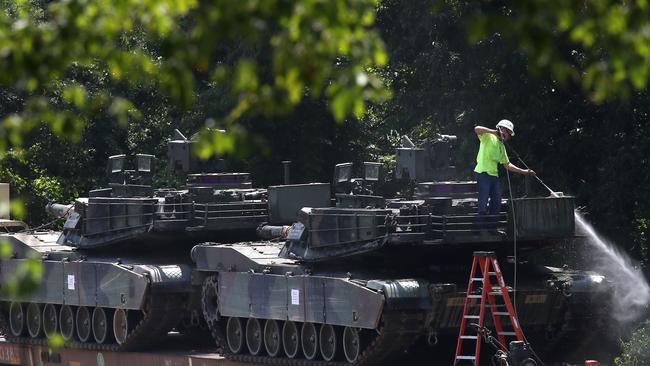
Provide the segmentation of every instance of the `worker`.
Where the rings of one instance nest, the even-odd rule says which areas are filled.
[[[531,176],[536,174],[532,169],[521,169],[510,162],[507,155],[503,141],[508,141],[515,135],[514,130],[514,126],[512,122],[504,119],[498,122],[495,129],[491,129],[483,126],[476,126],[474,130],[480,141],[480,145],[476,160],[477,164],[475,168],[478,192],[478,212],[479,216],[492,215],[499,215],[501,207],[501,190],[498,173],[498,164],[502,164],[508,171]],[[483,230],[487,229],[485,223],[482,228]],[[495,225],[490,225],[493,229]]]

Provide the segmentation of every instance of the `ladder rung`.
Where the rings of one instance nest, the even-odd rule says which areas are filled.
[[[481,295],[467,295],[468,298],[480,298],[483,296]]]
[[[459,360],[474,360],[477,358],[474,356],[456,356],[456,359]]]
[[[479,337],[475,336],[462,336],[459,338],[464,339],[476,339]]]
[[[508,316],[511,315],[507,312],[493,312],[494,315],[504,316]]]
[[[505,335],[514,336],[517,334],[514,332],[499,332],[498,335]]]
[[[464,318],[467,319],[480,319],[480,316],[478,315],[465,315]]]
[[[489,294],[493,296],[502,296],[504,295],[500,292],[490,292]]]
[[[483,281],[483,278],[471,278],[472,281]]]
[[[488,275],[496,275],[496,272],[488,272]]]

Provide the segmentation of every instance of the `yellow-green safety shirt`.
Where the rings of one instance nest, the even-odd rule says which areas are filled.
[[[480,145],[476,160],[477,164],[474,171],[477,173],[483,173],[485,172],[493,176],[498,176],[498,163],[507,164],[509,160],[502,142],[492,133],[477,134],[480,141]]]

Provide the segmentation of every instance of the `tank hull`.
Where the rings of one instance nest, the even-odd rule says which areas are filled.
[[[88,253],[56,244],[57,233],[40,234],[16,234],[3,236],[12,248],[14,256],[2,262],[0,281],[9,285],[31,261],[38,263],[43,272],[42,278],[34,284],[34,288],[21,294],[1,295],[4,332],[9,340],[23,343],[44,342],[56,333],[61,333],[68,344],[83,348],[98,347],[109,350],[130,350],[150,347],[177,325],[186,312],[192,291],[191,266],[188,258],[164,257],[167,253],[147,256],[146,260],[132,259],[124,260],[95,253]]]
[[[251,323],[262,329],[268,324],[291,324],[299,329],[314,326],[318,333],[331,327],[338,336],[333,340],[345,344],[345,335],[354,330],[365,337],[364,348],[356,355],[341,348],[336,356],[344,364],[373,364],[383,362],[410,349],[420,338],[435,344],[439,339],[452,339],[457,337],[465,300],[471,255],[467,256],[467,261],[440,265],[441,260],[430,252],[410,248],[412,257],[392,255],[390,266],[376,259],[386,257],[379,252],[362,258],[340,259],[324,263],[306,263],[277,257],[282,245],[269,243],[205,244],[193,247],[193,258],[204,280],[203,296],[203,311],[214,337],[231,358],[244,360],[242,354],[255,357],[256,362],[264,362],[265,355],[250,348],[231,348],[233,333],[227,331],[233,322],[245,328]],[[522,326],[532,338],[545,337],[552,339],[566,335],[566,330],[579,323],[598,318],[602,312],[586,312],[584,308],[593,308],[593,304],[601,301],[607,286],[590,280],[590,276],[579,272],[572,273],[526,265],[519,265],[520,277],[516,291],[511,290]],[[563,278],[574,283],[574,291],[570,293],[550,285]],[[395,343],[383,341],[382,332],[392,332]],[[316,358],[327,360],[330,355],[320,350]],[[506,264],[504,271],[508,279],[512,270]],[[312,361],[311,354],[303,354],[303,358]],[[445,247],[448,260],[454,258]],[[475,301],[469,306],[479,306]],[[577,283],[584,283],[579,290]]]

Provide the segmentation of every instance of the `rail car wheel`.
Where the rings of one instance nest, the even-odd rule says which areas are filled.
[[[345,327],[343,334],[343,348],[346,359],[349,363],[353,363],[357,361],[361,352],[361,341],[359,332],[359,328]]]
[[[53,336],[57,332],[58,328],[58,312],[54,304],[46,304],[43,309],[43,328],[45,335],[49,338]]]
[[[69,341],[73,339],[75,334],[74,321],[74,314],[72,308],[68,305],[63,305],[60,310],[59,317],[61,335],[65,341]]]
[[[42,331],[42,320],[40,306],[35,303],[29,303],[27,310],[27,326],[29,335],[33,338],[37,338],[41,335]]]
[[[23,305],[18,302],[11,302],[9,310],[9,323],[11,335],[18,337],[22,336],[24,332],[25,324],[25,315],[23,309]]]
[[[318,335],[316,327],[313,323],[304,323],[301,330],[301,342],[302,348],[305,358],[309,360],[313,360],[317,358],[318,352]]]
[[[81,342],[87,342],[90,338],[92,331],[92,323],[89,308],[82,306],[77,309],[76,316],[76,328],[77,336]]]
[[[266,320],[264,328],[264,343],[265,349],[268,355],[272,357],[278,356],[282,348],[281,345],[281,337],[280,328],[276,320]]]
[[[253,355],[259,355],[262,350],[263,341],[262,332],[262,328],[259,320],[255,318],[248,318],[246,325],[246,343],[250,353]]]
[[[300,347],[300,339],[298,329],[295,322],[290,321],[285,321],[282,331],[282,343],[283,349],[287,357],[291,358],[295,358],[298,354]]]
[[[96,307],[93,311],[92,318],[92,330],[93,336],[97,344],[102,344],[108,341],[110,333],[110,329],[108,325],[108,317],[105,309],[100,307]]]
[[[320,329],[319,342],[321,354],[324,360],[329,362],[336,358],[340,348],[339,344],[340,340],[335,328],[331,325],[327,324],[323,324]]]
[[[236,317],[229,317],[226,326],[226,339],[229,351],[234,354],[238,354],[243,350],[244,344],[244,331],[241,319]]]
[[[116,342],[119,344],[123,344],[126,340],[129,334],[130,330],[129,325],[130,327],[128,316],[128,310],[124,309],[118,309],[114,311],[113,320],[113,330],[115,337]]]

